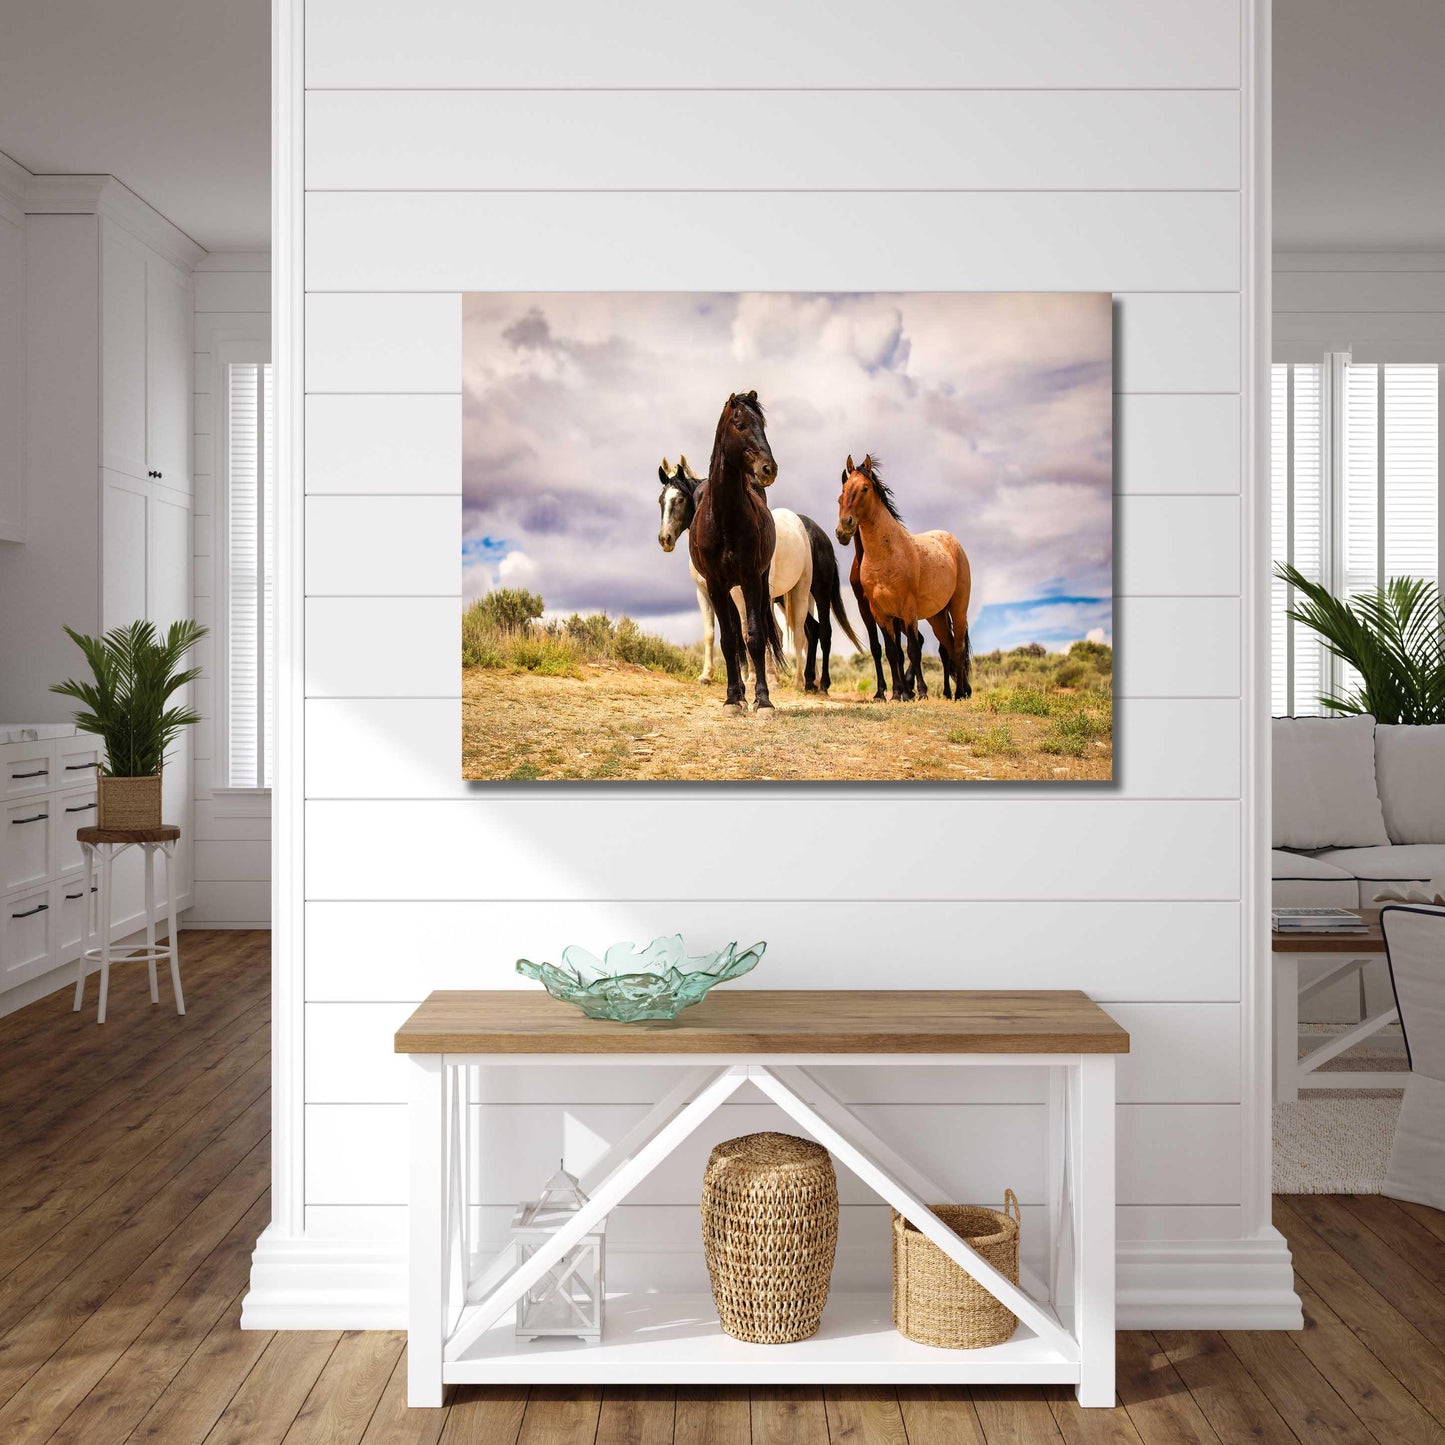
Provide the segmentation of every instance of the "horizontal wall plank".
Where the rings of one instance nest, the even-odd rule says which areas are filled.
[[[306,301],[306,389],[313,393],[399,394],[450,393],[459,396],[461,388],[461,309],[459,293],[310,294]],[[1163,293],[1115,296],[1115,386],[1121,392],[1174,393],[1239,392],[1240,382],[1240,310],[1238,294]],[[975,280],[959,272],[952,280],[956,288],[974,288]],[[713,275],[706,284],[721,285],[726,275]]]
[[[452,496],[321,496],[306,499],[306,590],[308,596],[461,596],[460,505]],[[1147,496],[1118,499],[1116,527],[1120,543],[1117,595],[1236,595],[1239,590],[1240,523],[1238,502],[1234,498]],[[811,494],[788,493],[789,504],[826,517],[832,493],[814,486]],[[639,519],[650,535],[656,520],[650,493],[637,506]]]
[[[258,311],[269,311],[269,306],[252,310],[243,309],[234,311],[196,311],[193,315],[193,346],[195,351],[207,350],[215,333],[219,330],[230,331],[246,336],[253,336],[259,327],[264,328],[269,323],[258,321]]]
[[[270,844],[268,840],[212,840],[196,839],[193,850],[193,874],[197,882],[222,881],[265,882],[270,879]]]
[[[1118,1095],[1120,1102],[1238,1102],[1240,1094],[1239,1004],[1153,1003],[1111,1004],[1110,1013],[1131,1032],[1130,1053],[1119,1060]],[[306,1006],[305,1098],[308,1103],[405,1103],[408,1093],[408,1058],[393,1051],[393,1035],[411,1011],[412,1003],[311,1003]],[[1045,1070],[996,1067],[880,1069],[861,1067],[824,1069],[824,1084],[847,1103],[1040,1103],[1048,1101]],[[473,1097],[492,1107],[519,1104],[652,1103],[662,1087],[656,1066],[591,1067],[483,1067]]]
[[[1143,598],[1122,600],[1115,612],[1115,692],[1120,697],[1235,697],[1241,694],[1241,610],[1237,598]]]
[[[1445,312],[1445,270],[1429,272],[1276,272],[1273,277],[1272,304],[1275,314],[1306,312]]]
[[[1043,1204],[1046,1108],[1042,1105],[932,1105],[860,1106],[858,1116],[936,1178],[952,1199],[1001,1199],[1005,1188],[1013,1188],[1025,1205]],[[1230,1205],[1239,1203],[1241,1155],[1238,1105],[1120,1105],[1117,1112],[1119,1160],[1117,1199],[1122,1204]],[[587,1169],[646,1112],[646,1104],[581,1106],[515,1106],[484,1111],[481,1154],[489,1164],[471,1196],[482,1204],[510,1205],[534,1195],[562,1157],[571,1172]],[[405,1105],[306,1105],[305,1202],[310,1205],[397,1204],[405,1202],[406,1174],[395,1162],[405,1157]],[[743,1133],[796,1128],[774,1104],[726,1103],[628,1196],[635,1205],[696,1206],[704,1166],[712,1144]],[[844,1204],[870,1204],[875,1197],[841,1165],[838,1196]],[[966,1147],[940,1147],[940,1141],[967,1140]]]
[[[1012,986],[1083,989],[1107,1008],[1115,1000],[1236,1002],[1240,997],[1240,908],[1231,902],[857,902],[712,901],[685,899],[554,901],[541,911],[531,901],[463,902],[308,901],[305,914],[306,998],[315,1001],[376,1001],[405,1007],[434,989],[519,987],[512,963],[519,957],[556,960],[571,942],[602,950],[614,941],[678,932],[696,948],[766,939],[769,949],[747,985],[760,988],[877,988],[879,959],[892,960],[898,986],[924,988],[997,987],[1000,960],[1006,960]]]
[[[194,277],[195,288],[194,307],[195,312],[271,312],[271,277],[269,271],[197,273]]]
[[[1304,251],[1275,250],[1271,261],[1275,275],[1287,272],[1338,271],[1386,272],[1391,271],[1445,271],[1445,251],[1339,251],[1317,250]]]
[[[260,927],[268,927],[270,918],[271,887],[269,882],[225,880],[197,880],[193,886],[192,914],[188,922],[191,926],[207,923],[245,924]]]
[[[460,698],[460,603],[452,598],[310,598],[306,605],[306,693],[312,697]],[[1115,612],[1116,656],[1115,694],[1121,698],[1238,697],[1240,684],[1240,612],[1237,598],[1157,598],[1122,599]]]
[[[1239,501],[1235,498],[1202,496],[1146,496],[1120,498],[1114,513],[1117,543],[1116,594],[1120,599],[1132,596],[1238,595],[1240,587],[1241,530]]]
[[[213,798],[198,798],[194,803],[193,828],[196,839],[269,841],[271,834],[270,811],[259,814],[236,813],[221,805]],[[269,809],[269,798],[265,805]]]
[[[306,102],[306,186],[309,191],[382,190],[756,190],[1237,190],[1240,178],[1240,97],[1234,90],[875,90],[865,94],[842,90],[734,90],[688,94],[656,90],[356,90],[311,92]],[[742,114],[751,134],[768,137],[741,169],[735,143]],[[498,137],[507,144],[478,144],[478,139]]]
[[[457,498],[445,496],[396,497],[392,496],[348,497],[318,496],[306,498],[305,589],[307,596],[461,596],[461,506]]]
[[[1392,313],[1376,312],[1353,313],[1310,312],[1277,314],[1272,329],[1277,359],[1280,346],[1303,341],[1322,348],[1349,349],[1361,342],[1393,342],[1438,344],[1445,340],[1445,312]]]
[[[306,288],[311,292],[426,290],[926,290],[1235,291],[1240,284],[1240,198],[1235,192],[898,192],[860,202],[825,192],[738,192],[728,202],[738,213],[758,216],[759,225],[717,225],[717,197],[703,192],[480,193],[482,192],[315,192],[306,197]],[[843,224],[855,204],[882,211],[881,223]]]
[[[306,489],[309,494],[461,494],[462,401],[459,394],[407,396],[347,395],[317,395],[306,398]],[[459,385],[459,371],[451,383]]]
[[[1115,486],[1120,494],[1237,494],[1240,490],[1241,462],[1241,398],[1228,395],[1117,395],[1114,409]]]
[[[808,800],[809,835],[817,839],[847,839],[863,827],[899,840],[897,848],[873,850],[865,882],[834,848],[790,848],[784,867],[763,843],[787,836],[800,804],[785,795],[726,791],[709,800],[707,828],[695,827],[696,802],[654,791],[579,796],[498,794],[450,802],[310,802],[305,806],[307,895],[321,899],[607,899],[647,892],[665,898],[754,898],[843,900],[860,894],[889,899],[1237,899],[1240,888],[1239,806],[1232,802],[1127,802],[1083,795],[1058,802],[957,794],[948,798],[895,792],[870,810],[866,799],[825,796]],[[629,839],[653,849],[669,838],[686,845],[686,867],[659,867],[641,890],[638,848],[618,845]]]
[[[306,705],[306,793],[310,798],[465,798],[476,790],[459,776],[460,700],[456,699],[312,699]],[[1134,798],[1231,798],[1240,796],[1239,705],[1233,701],[1127,700],[1116,706],[1115,774],[1119,796]],[[1009,796],[1050,796],[1055,785],[1009,784]]]
[[[712,44],[699,42],[719,29],[719,12],[697,0],[651,8],[602,10],[578,0],[497,10],[478,7],[469,0],[417,0],[407,7],[405,44],[398,42],[397,11],[387,0],[310,0],[306,9],[306,85],[313,87],[665,87],[814,86],[1234,87],[1240,84],[1240,19],[1238,3],[1197,4],[1197,0],[1114,0],[1107,10],[1034,0],[941,6],[917,0],[891,6],[882,32],[877,8],[860,0],[806,0],[780,7],[747,0],[727,11],[728,34]]]

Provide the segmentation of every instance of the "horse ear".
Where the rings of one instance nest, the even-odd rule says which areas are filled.
[[[737,394],[734,392],[729,394],[728,403],[730,405],[737,400]]]
[[[672,480],[672,474],[669,469],[669,465],[667,460],[664,456],[658,470],[659,480],[665,484]]]
[[[691,475],[691,471],[684,454],[680,454],[677,470],[677,477],[682,478],[687,477]]]
[[[847,457],[845,465],[845,480],[847,474],[855,470],[855,465],[851,453]]]
[[[757,404],[757,394],[756,390],[751,390],[747,395],[747,400],[751,403]]]

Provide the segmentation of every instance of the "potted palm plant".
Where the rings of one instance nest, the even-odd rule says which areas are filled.
[[[180,669],[181,659],[208,630],[193,620],[176,620],[162,637],[151,621],[139,620],[96,638],[65,628],[90,665],[93,681],[70,680],[52,685],[51,691],[77,699],[85,707],[73,715],[78,730],[102,737],[106,755],[98,781],[98,826],[114,828],[159,827],[162,821],[162,770],[165,754],[182,729],[199,721],[199,714],[188,707],[170,705],[171,696],[202,673],[200,668]]]

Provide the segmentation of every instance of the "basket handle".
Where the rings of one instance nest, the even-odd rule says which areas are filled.
[[[1021,1224],[1021,1208],[1016,1195],[1011,1188],[1006,1188],[1005,1192],[1004,1209],[1005,1214],[1013,1218],[1015,1222]]]

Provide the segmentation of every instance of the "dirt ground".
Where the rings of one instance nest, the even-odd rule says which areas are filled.
[[[830,698],[798,694],[785,682],[773,687],[774,714],[725,714],[720,683],[705,686],[623,663],[586,667],[582,679],[485,668],[463,669],[463,776],[468,779],[619,780],[1108,780],[1112,775],[1112,740],[1091,738],[1080,758],[1042,750],[1052,725],[1047,717],[992,713],[976,698],[959,704],[934,694],[921,703],[873,703],[867,695],[835,689]]]

